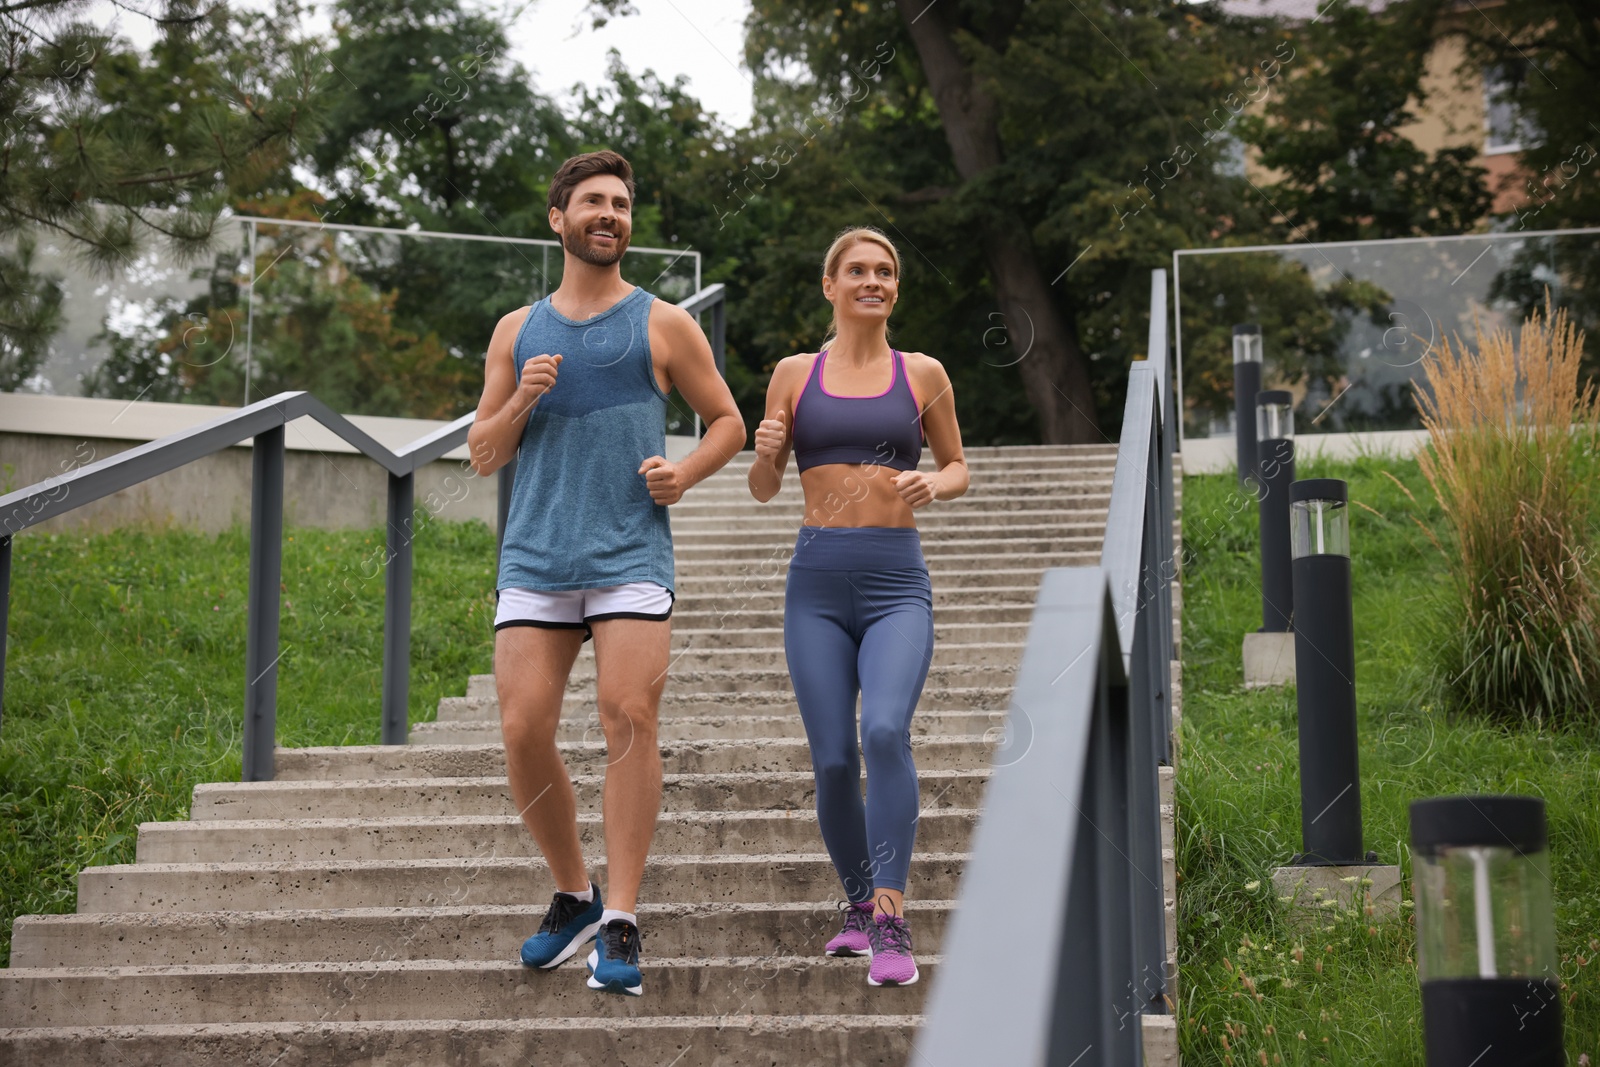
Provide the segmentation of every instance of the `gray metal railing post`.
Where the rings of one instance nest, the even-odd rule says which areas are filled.
[[[242,776],[243,781],[268,781],[274,777],[274,758],[277,666],[279,658],[280,590],[282,568],[285,431],[282,423],[253,436],[252,496],[248,602]]]
[[[9,600],[11,581],[12,537],[4,536],[0,538],[0,722],[3,722],[5,665],[9,616]]]
[[[1135,781],[1149,764],[1147,748],[1132,743],[1143,731],[1134,721],[1145,717],[1131,703],[1136,688],[1130,676],[1125,685],[1109,685],[1099,704],[1098,740],[1092,746],[1089,762],[1091,769],[1085,792],[1086,807],[1099,831],[1090,836],[1096,847],[1094,868],[1099,880],[1098,935],[1103,945],[1099,991],[1102,1041],[1106,1063],[1137,1064],[1142,1041],[1140,1017],[1147,1008],[1137,955],[1145,939],[1141,917],[1149,905],[1133,880],[1138,874],[1142,886],[1149,870],[1136,870],[1131,857],[1141,851],[1134,841],[1148,836],[1147,832],[1134,832],[1133,821],[1136,816],[1148,818],[1159,835],[1156,812],[1138,799]]]
[[[410,646],[414,532],[413,528],[414,474],[388,476],[387,512],[387,546],[385,572],[385,616],[383,636],[383,679],[381,725],[381,743],[385,745],[405,745],[408,735],[409,652]]]
[[[1158,664],[1164,711],[1164,736],[1170,765],[1172,743],[1172,664],[1176,652],[1173,633],[1174,618],[1172,592],[1172,584],[1178,578],[1175,525],[1175,493],[1172,451],[1166,443],[1175,437],[1175,429],[1169,421],[1157,429],[1157,449],[1155,461],[1160,489],[1157,502],[1156,530],[1152,531],[1156,549],[1156,568],[1159,579],[1158,593],[1160,654]]]
[[[1172,752],[1171,662],[1175,651],[1173,640],[1172,583],[1177,577],[1174,525],[1175,513],[1175,489],[1173,459],[1179,440],[1179,432],[1172,348],[1167,332],[1167,278],[1165,270],[1152,271],[1150,359],[1157,361],[1155,379],[1158,392],[1150,451],[1150,485],[1156,491],[1147,497],[1146,537],[1153,613],[1151,658],[1154,677],[1152,689],[1161,704],[1161,762],[1171,765]]]
[[[1134,998],[1138,1012],[1166,1013],[1165,913],[1162,874],[1159,765],[1170,761],[1170,703],[1167,698],[1167,645],[1162,639],[1162,628],[1171,629],[1162,594],[1168,586],[1162,563],[1160,522],[1163,511],[1159,492],[1146,492],[1140,565],[1142,593],[1133,630],[1127,693],[1131,761],[1126,784],[1132,827],[1127,855],[1134,877],[1128,889],[1134,904],[1132,911]],[[1161,440],[1159,412],[1156,408],[1148,457],[1149,486],[1159,486]]]

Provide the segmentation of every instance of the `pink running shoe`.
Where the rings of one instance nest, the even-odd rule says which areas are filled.
[[[875,917],[871,934],[872,961],[868,977],[869,985],[875,987],[887,985],[904,986],[916,983],[919,975],[912,953],[912,939],[906,920],[901,917],[884,914]]]
[[[840,907],[844,912],[844,922],[842,931],[827,943],[825,954],[831,957],[871,956],[873,952],[870,932],[873,922],[874,904],[870,901],[859,903],[842,903]]]

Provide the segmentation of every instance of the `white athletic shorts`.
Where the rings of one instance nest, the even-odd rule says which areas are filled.
[[[515,626],[585,630],[584,640],[592,636],[591,623],[602,620],[626,618],[662,621],[670,617],[674,600],[673,592],[653,582],[641,581],[606,587],[568,591],[541,591],[518,588],[498,590],[495,630]]]

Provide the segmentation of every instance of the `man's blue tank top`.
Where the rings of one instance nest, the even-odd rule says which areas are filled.
[[[531,308],[514,341],[513,362],[519,380],[525,361],[540,354],[562,354],[555,385],[536,402],[523,433],[502,547],[497,587],[563,592],[649,580],[671,590],[675,580],[668,508],[654,503],[638,468],[647,457],[664,454],[666,398],[653,373],[647,321],[654,297],[638,287],[607,310],[580,323],[560,315],[546,297]]]

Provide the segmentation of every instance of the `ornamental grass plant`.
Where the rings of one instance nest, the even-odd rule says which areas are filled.
[[[1431,443],[1419,456],[1422,473],[1436,494],[1446,518],[1444,538],[1428,533],[1445,556],[1453,594],[1447,601],[1438,663],[1444,699],[1451,707],[1503,720],[1591,726],[1600,721],[1600,567],[1596,560],[1597,397],[1594,383],[1579,379],[1583,337],[1563,310],[1553,310],[1547,293],[1545,310],[1532,313],[1514,339],[1509,329],[1485,330],[1475,317],[1476,347],[1445,339],[1440,353],[1427,362],[1427,390],[1418,389],[1418,406]]]

